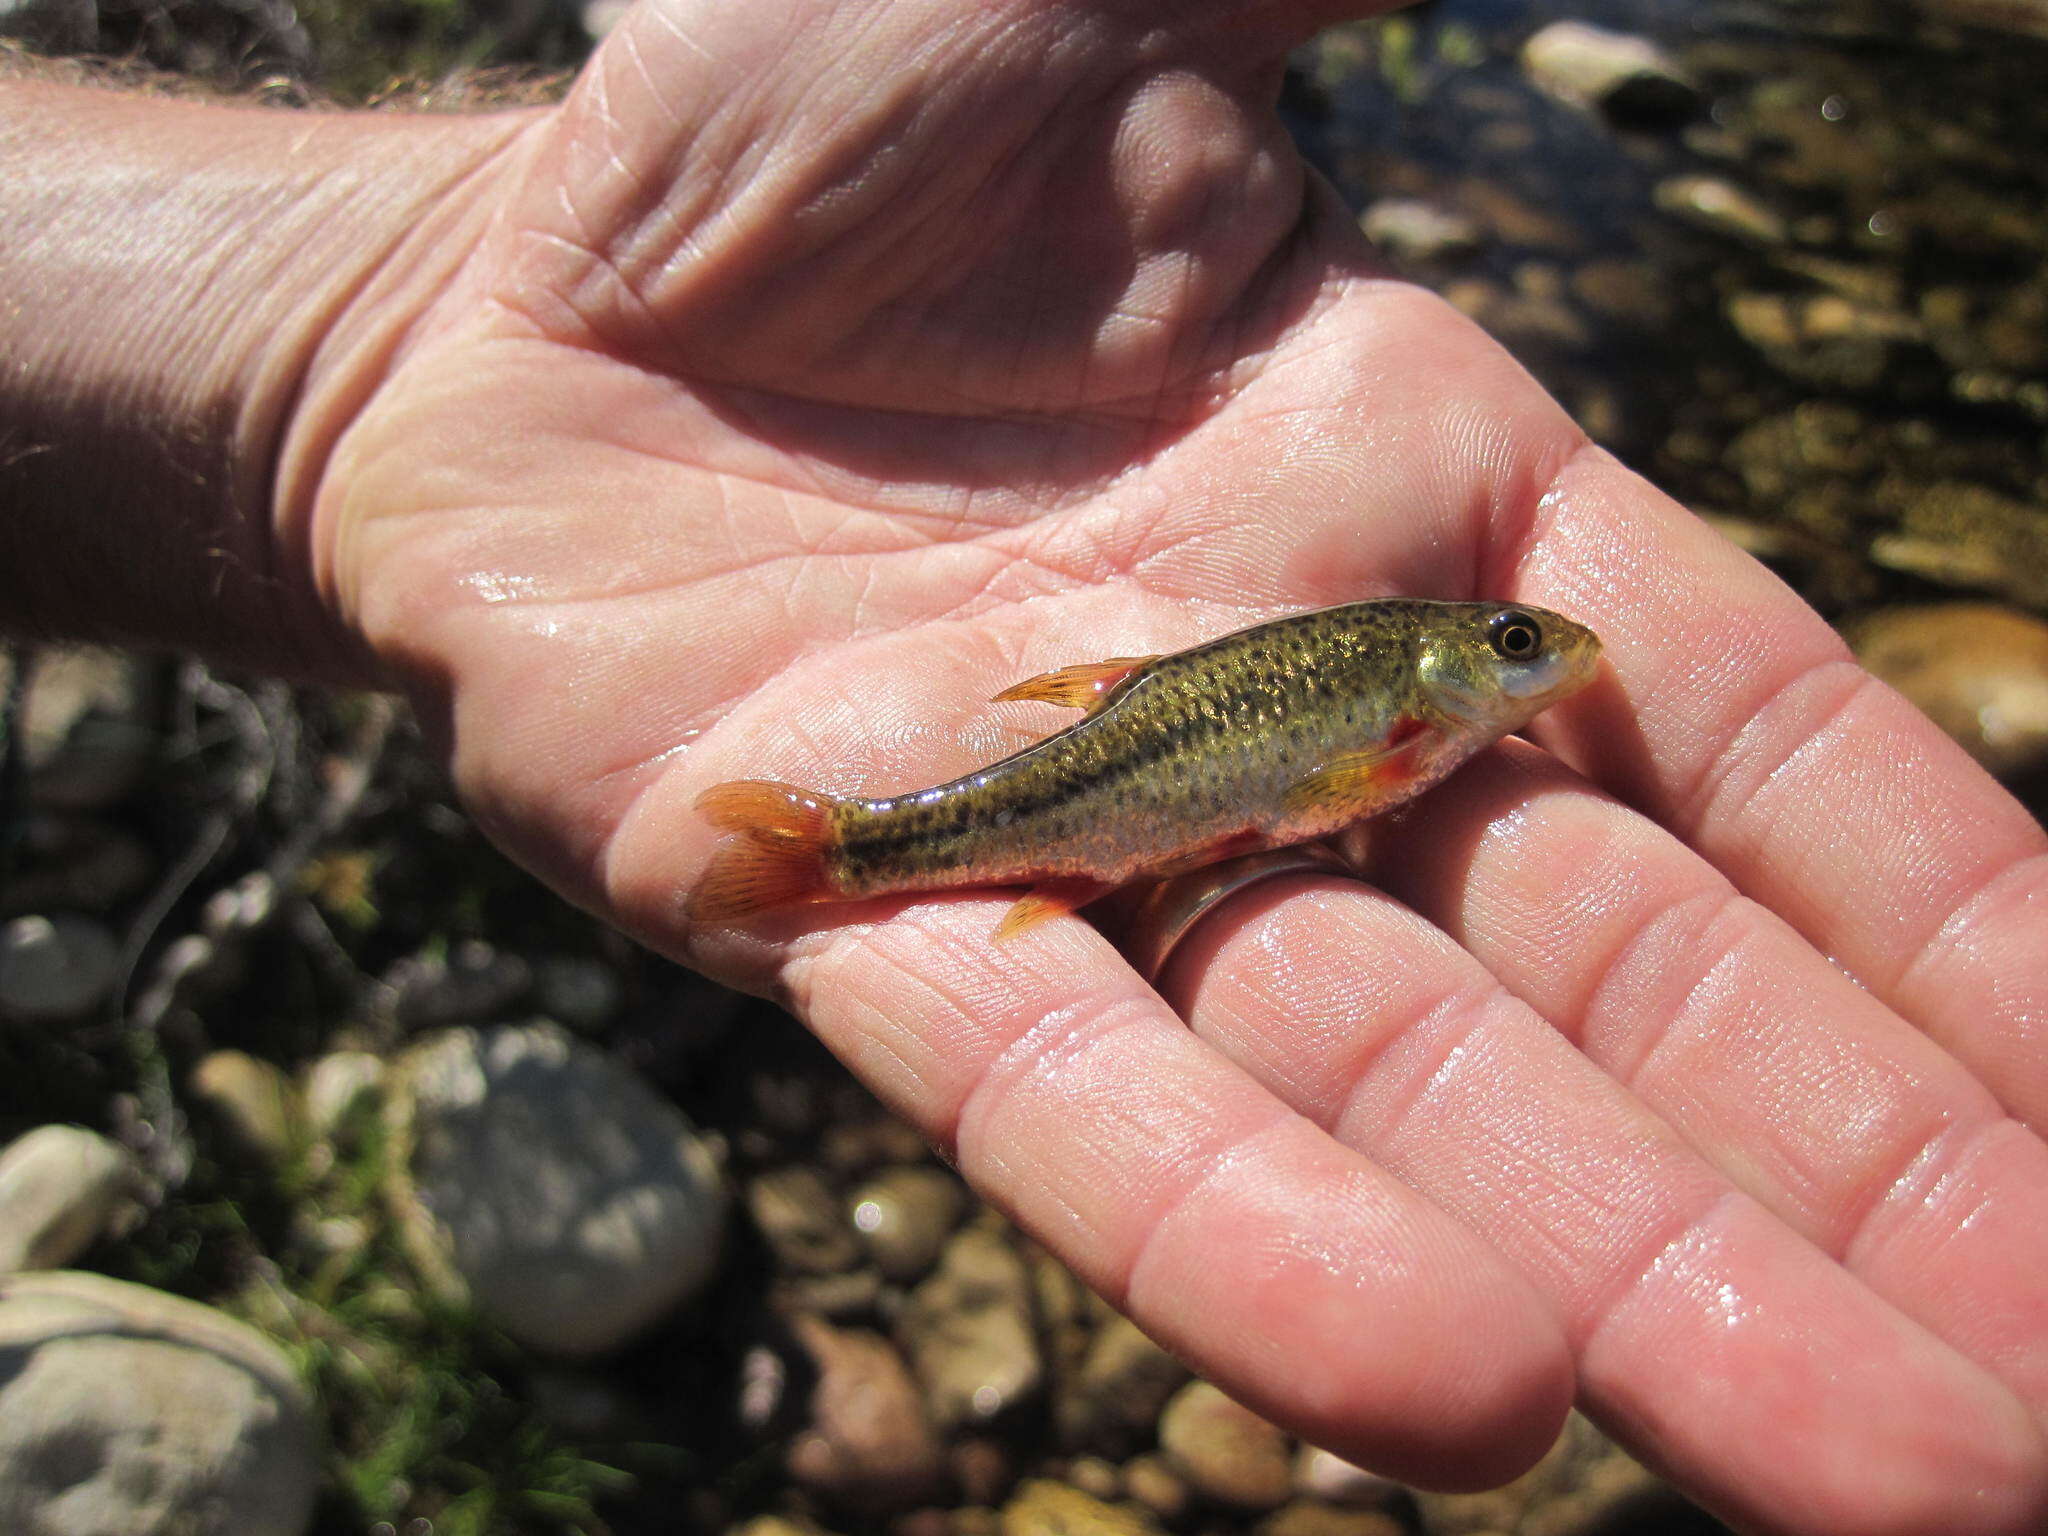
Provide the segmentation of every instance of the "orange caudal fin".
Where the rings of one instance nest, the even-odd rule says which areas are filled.
[[[693,922],[717,922],[774,908],[831,898],[834,894],[825,860],[832,833],[830,818],[834,797],[777,781],[741,780],[717,784],[699,797],[695,806],[722,831],[735,834],[716,851],[688,903],[688,915]]]
[[[993,696],[992,702],[1025,700],[1044,702],[1091,711],[1104,702],[1110,693],[1133,673],[1160,658],[1156,656],[1112,657],[1104,661],[1078,664],[1027,679]]]
[[[1067,879],[1046,882],[1036,886],[1013,904],[995,929],[993,937],[996,942],[1004,942],[1056,917],[1072,912],[1107,894],[1114,886],[1106,883],[1084,879]]]

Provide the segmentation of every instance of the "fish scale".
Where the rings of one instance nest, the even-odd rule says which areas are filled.
[[[699,802],[719,825],[741,835],[722,849],[690,906],[694,918],[712,921],[784,904],[966,886],[1038,884],[1030,917],[1065,909],[1116,885],[1213,857],[1318,838],[1420,792],[1471,755],[1590,679],[1600,647],[1589,629],[1530,606],[1388,598],[1318,610],[1245,629],[1175,654],[1065,669],[1019,685],[1002,696],[1085,705],[1083,719],[1006,758],[939,786],[886,797],[832,796],[772,781],[737,781],[711,789]]]

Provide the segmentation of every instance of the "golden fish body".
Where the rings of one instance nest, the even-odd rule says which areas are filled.
[[[1231,854],[1318,838],[1410,798],[1592,677],[1600,646],[1591,631],[1556,614],[1529,606],[1392,599],[1337,606],[1261,624],[1168,656],[1124,658],[1047,673],[997,696],[1083,705],[1084,719],[994,764],[940,786],[887,797],[835,797],[754,779],[715,786],[698,803],[719,825],[742,835],[722,850],[690,905],[693,919],[718,920],[788,903],[950,888],[1028,883],[1042,887],[1005,921],[1009,931],[1134,879],[1186,869]]]

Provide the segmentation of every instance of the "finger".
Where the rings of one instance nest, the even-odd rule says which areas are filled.
[[[2048,907],[2048,840],[2022,809],[1921,715],[1854,665],[1826,626],[1764,570],[1602,453],[1586,452],[1562,470],[1524,533],[1512,537],[1494,579],[1506,589],[1589,620],[1599,629],[1618,689],[1542,735],[1563,755],[1696,846],[1747,895],[1769,907],[1974,1070],[2013,1114],[2037,1130],[2048,1127],[2048,946],[2040,942]]]
[[[1669,834],[1589,787],[1547,756],[1528,748],[1487,755],[1374,839],[1375,876],[1447,933],[1744,1190],[1921,1324],[2000,1376],[2040,1415],[2048,1408],[2048,1146],[2012,1119],[1960,1064],[1840,973],[1773,915],[1749,901]]]
[[[988,942],[1003,900],[963,898],[919,905],[888,921],[802,940],[785,976],[793,1002],[822,1038],[886,1100],[955,1156],[970,1179],[1087,1281],[1212,1381],[1278,1422],[1353,1459],[1427,1486],[1489,1485],[1522,1470],[1551,1443],[1571,1396],[1571,1374],[1554,1321],[1530,1289],[1474,1236],[1365,1158],[1338,1145],[1192,1036],[1091,928],[1068,919],[997,947]]]
[[[1552,1302],[1579,1359],[1584,1402],[1622,1438],[1736,1523],[1799,1532],[1918,1530],[2020,1532],[2048,1513],[2048,1475],[2037,1430],[2005,1386],[1892,1308],[1715,1173],[1444,936],[1389,898],[1353,883],[1274,881],[1198,928],[1168,985],[1195,1029],[1275,1092],[1486,1238]]]

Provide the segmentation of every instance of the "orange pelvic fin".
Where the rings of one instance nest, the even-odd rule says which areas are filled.
[[[1283,800],[1288,815],[1338,813],[1364,818],[1386,804],[1390,794],[1413,775],[1417,760],[1416,750],[1428,728],[1421,720],[1403,719],[1380,747],[1338,755],[1290,787]]]
[[[1012,905],[994,931],[994,941],[1004,942],[1056,917],[1072,912],[1096,900],[1114,888],[1112,884],[1084,879],[1067,879],[1044,882],[1034,887]]]
[[[721,830],[738,835],[719,847],[688,902],[688,917],[694,922],[717,922],[783,906],[833,898],[835,894],[824,859],[832,838],[830,815],[836,797],[775,781],[743,780],[717,784],[700,796],[695,805]]]
[[[1102,704],[1114,690],[1135,672],[1159,658],[1155,656],[1112,657],[1104,661],[1078,664],[1029,678],[993,696],[992,702],[1024,700],[1046,702],[1091,712]]]

